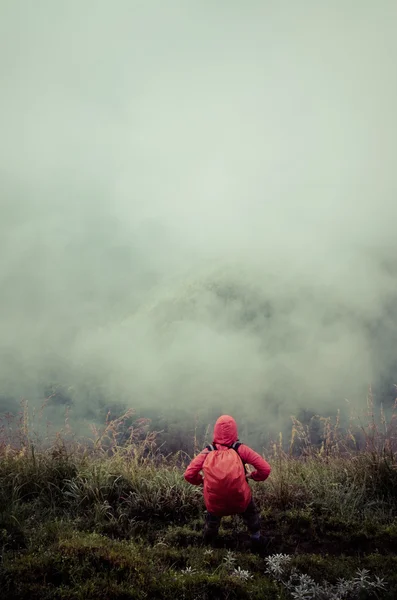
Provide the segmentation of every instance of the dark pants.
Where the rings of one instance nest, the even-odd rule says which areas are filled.
[[[240,514],[251,535],[260,531],[260,516],[259,511],[252,498],[245,512]],[[208,512],[207,512],[205,520],[204,531],[205,538],[209,540],[217,536],[222,517],[214,515]]]

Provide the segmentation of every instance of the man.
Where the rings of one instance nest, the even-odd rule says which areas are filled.
[[[204,542],[211,542],[217,536],[222,516],[240,514],[250,532],[253,549],[260,548],[263,542],[260,532],[260,517],[259,512],[253,500],[251,490],[247,480],[262,481],[267,479],[271,471],[270,465],[257,453],[249,447],[239,442],[237,425],[234,419],[228,415],[223,415],[216,422],[214,429],[213,444],[207,447],[191,461],[184,474],[185,480],[194,485],[204,484],[204,500],[207,511],[204,529]],[[255,470],[250,473],[246,472],[245,464],[252,465]],[[199,472],[204,472],[204,478]]]

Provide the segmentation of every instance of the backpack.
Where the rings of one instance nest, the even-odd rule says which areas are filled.
[[[250,493],[246,478],[246,467],[238,451],[241,442],[236,442],[225,450],[218,450],[215,444],[207,446],[208,454],[203,466],[204,478],[204,492],[206,497],[211,499],[211,503],[217,507],[226,514],[231,514],[235,512],[242,512],[246,509],[247,501]]]

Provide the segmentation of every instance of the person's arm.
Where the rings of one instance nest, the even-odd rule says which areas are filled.
[[[184,474],[184,479],[193,485],[201,485],[203,482],[203,478],[200,472],[202,469],[206,458],[209,452],[208,450],[204,450],[194,458],[189,465],[186,470]]]
[[[269,476],[271,472],[271,468],[268,462],[265,460],[256,452],[249,447],[243,444],[238,448],[238,452],[245,464],[246,463],[251,465],[256,469],[248,476],[255,481],[265,481]]]

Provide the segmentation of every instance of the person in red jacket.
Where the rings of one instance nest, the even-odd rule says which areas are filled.
[[[261,456],[249,447],[238,442],[238,431],[236,421],[229,415],[223,415],[216,422],[214,428],[213,445],[207,447],[191,461],[184,474],[185,480],[194,485],[204,485],[204,500],[207,511],[204,528],[204,542],[212,542],[218,533],[222,517],[227,515],[240,514],[244,521],[250,533],[253,546],[257,547],[262,545],[263,540],[260,533],[260,515],[252,497],[251,489],[247,480],[266,481],[271,471],[271,467]],[[246,473],[245,464],[252,465],[255,470],[250,473]]]

